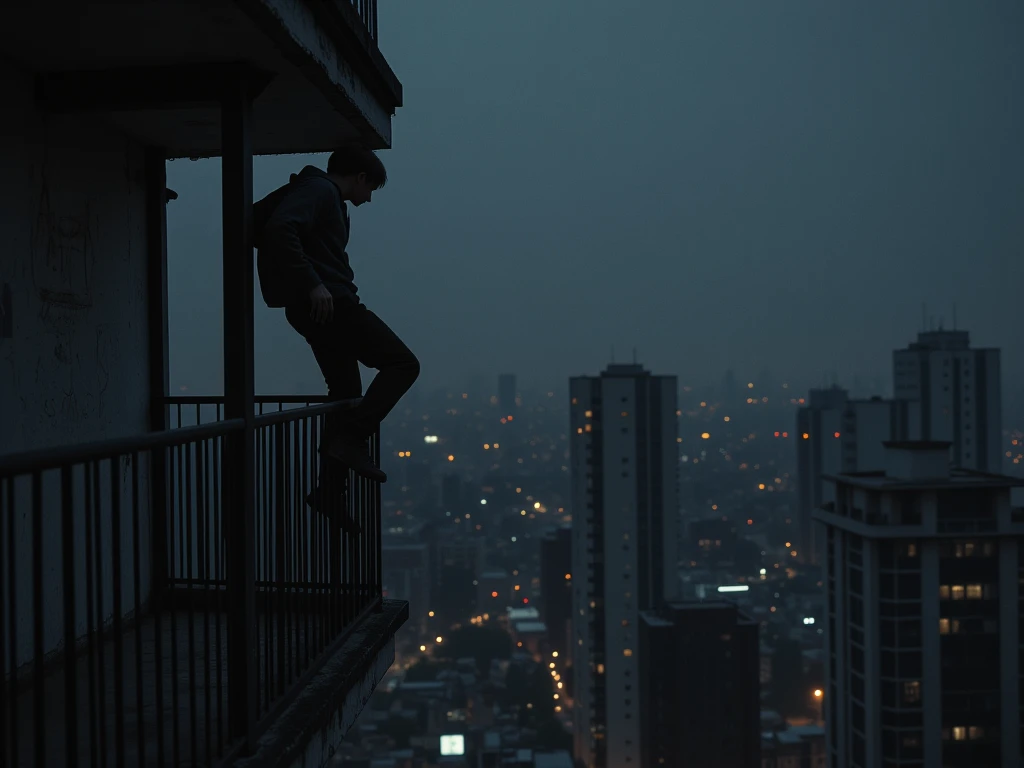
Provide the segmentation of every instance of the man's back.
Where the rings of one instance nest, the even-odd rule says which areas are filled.
[[[274,207],[258,235],[258,266],[261,288],[265,302],[272,307],[282,307],[306,297],[317,286],[323,283],[334,295],[356,297],[357,290],[346,250],[349,237],[349,220],[345,203],[337,186],[326,173],[312,166],[307,166],[285,186],[258,203],[257,209],[266,202]],[[275,206],[273,198],[283,192]]]

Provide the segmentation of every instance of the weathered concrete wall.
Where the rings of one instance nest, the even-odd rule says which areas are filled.
[[[146,229],[142,147],[86,117],[44,118],[34,107],[31,76],[5,66],[0,72],[0,84],[5,100],[0,183],[0,284],[10,285],[12,338],[0,339],[0,454],[139,434],[148,430],[148,371]],[[58,645],[63,629],[60,587],[63,576],[58,474],[44,476],[44,599],[46,646],[49,651]],[[27,660],[32,628],[30,622],[32,521],[28,482],[17,482],[14,511],[19,625],[18,662]],[[109,615],[113,590],[111,574],[110,468],[102,466],[99,525],[104,557],[102,591],[104,614]],[[84,631],[85,478],[75,476],[78,627]],[[130,495],[122,500],[121,560],[126,582],[121,595],[127,606],[133,603],[130,512]],[[139,465],[144,551],[148,551],[148,466],[143,458]],[[121,460],[118,469],[122,490],[130,494],[131,464]],[[148,592],[148,556],[143,564],[143,589]]]
[[[5,96],[5,139],[0,145],[0,218],[3,235],[0,280],[11,285],[13,338],[0,340],[0,400],[3,404],[0,453],[134,434],[147,429],[148,390],[145,207],[142,148],[82,118],[43,119],[32,106],[31,79],[25,74],[5,70],[0,78]]]
[[[347,98],[388,145],[391,146],[391,116],[382,107],[363,81],[354,73],[347,61],[345,53],[323,29],[317,21],[313,12],[304,0],[258,0],[276,18],[293,42],[305,52],[326,75],[330,83],[344,92]]]

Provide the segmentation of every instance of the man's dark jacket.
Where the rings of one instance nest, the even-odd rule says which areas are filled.
[[[349,238],[350,224],[346,205],[337,186],[324,171],[308,165],[298,174],[292,175],[291,180],[254,205],[254,225],[257,265],[261,289],[266,304],[271,307],[282,307],[301,302],[317,285],[324,284],[334,296],[356,297],[357,290],[346,249]]]

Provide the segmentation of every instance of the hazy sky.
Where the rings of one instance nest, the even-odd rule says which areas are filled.
[[[922,301],[950,326],[953,303],[976,345],[1003,347],[1004,391],[1024,376],[1020,294],[1024,281],[1024,2],[1015,0],[715,0],[405,1],[380,0],[380,47],[404,86],[405,104],[394,118],[394,149],[381,153],[391,180],[370,205],[354,211],[350,253],[361,295],[419,354],[425,383],[461,384],[467,374],[513,371],[523,379],[555,384],[572,374],[596,372],[607,362],[611,345],[621,361],[636,347],[643,363],[688,382],[717,381],[729,365],[743,378],[770,367],[778,378],[810,379],[833,369],[847,383],[854,375],[891,377],[891,349],[911,341],[921,324]],[[176,161],[169,166],[169,184],[181,196],[169,206],[172,385],[219,392],[221,377],[219,162]],[[257,301],[257,389],[266,392],[322,385],[311,355],[282,317]],[[325,166],[326,155],[256,159],[255,191],[260,197],[308,162]]]

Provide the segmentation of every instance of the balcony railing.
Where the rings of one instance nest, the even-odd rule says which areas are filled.
[[[348,2],[354,7],[375,43],[378,41],[377,8],[377,0],[342,0]]]
[[[173,429],[132,438],[0,458],[0,656],[5,679],[0,704],[0,762],[5,765],[147,765],[213,764],[241,753],[280,713],[363,618],[381,606],[379,487],[360,478],[321,476],[325,498],[336,498],[347,484],[347,505],[326,516],[308,508],[305,497],[317,483],[316,446],[327,413],[345,404],[315,404],[316,398],[260,398],[255,423],[255,505],[239,511],[229,495],[231,464],[224,460],[228,443],[249,428],[243,419],[224,420],[221,398],[172,399]],[[254,548],[255,580],[239,583],[228,564],[245,553],[247,542]],[[183,414],[193,407],[199,415],[191,425]]]

